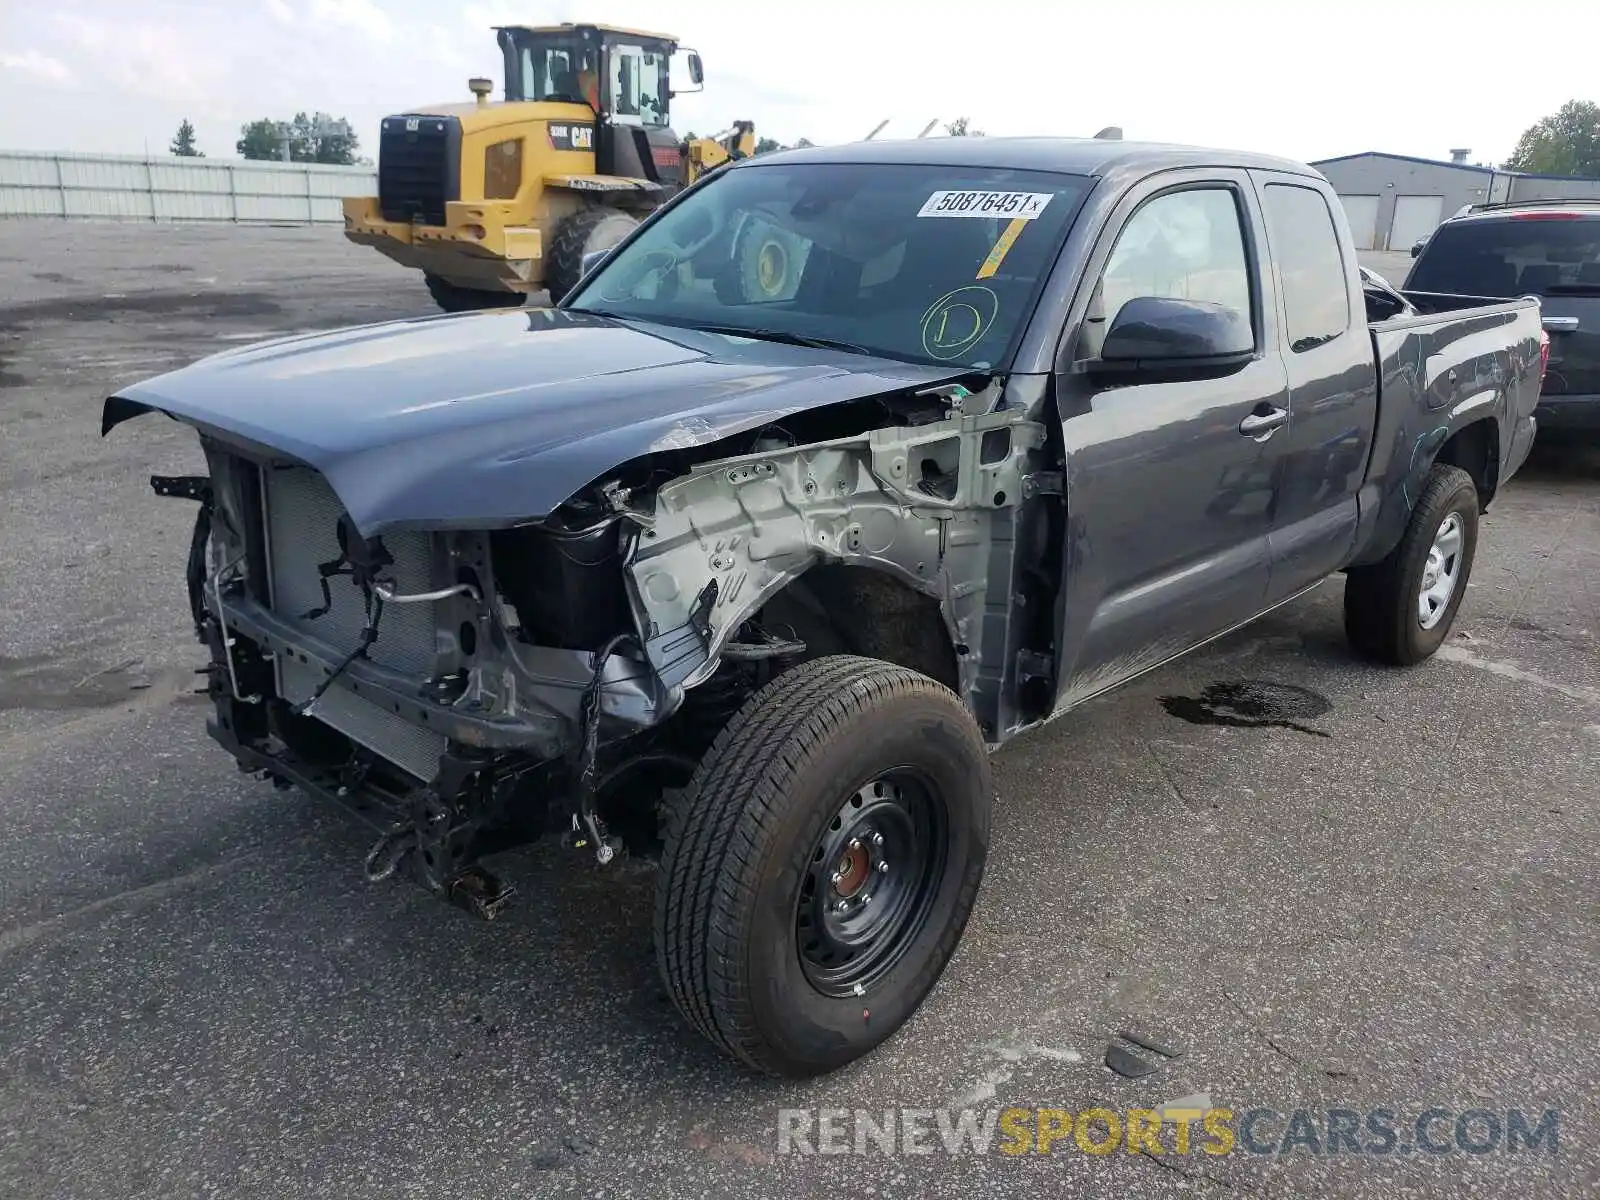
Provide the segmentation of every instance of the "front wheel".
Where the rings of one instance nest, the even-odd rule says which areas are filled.
[[[520,293],[471,288],[455,284],[431,272],[425,274],[424,278],[430,294],[441,310],[448,313],[475,311],[489,309],[519,307],[525,305],[527,297]]]
[[[545,262],[545,284],[551,305],[558,304],[579,283],[583,275],[582,262],[586,255],[602,250],[609,250],[626,238],[640,222],[633,215],[614,209],[598,207],[581,210],[566,217],[556,226]]]
[[[1373,565],[1351,569],[1347,577],[1344,605],[1346,633],[1354,649],[1367,658],[1395,665],[1413,665],[1431,656],[1445,640],[1465,595],[1475,555],[1479,525],[1479,497],[1473,478],[1458,467],[1436,463],[1431,469],[1402,538],[1386,558]]]
[[[885,662],[843,655],[813,660],[784,673],[750,698],[719,735],[669,819],[657,890],[655,925],[658,960],[667,988],[684,1017],[728,1054],[768,1074],[801,1078],[835,1069],[873,1050],[910,1017],[936,983],[962,934],[981,880],[987,851],[991,785],[986,747],[973,718],[953,693],[927,677]]]

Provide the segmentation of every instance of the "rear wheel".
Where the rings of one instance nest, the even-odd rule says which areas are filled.
[[[575,287],[582,277],[582,260],[587,254],[612,248],[629,235],[639,222],[631,214],[608,208],[589,208],[570,215],[557,224],[546,259],[545,282],[551,304],[557,304]]]
[[[750,698],[719,735],[669,819],[654,912],[658,960],[669,991],[684,1017],[723,1050],[759,1070],[782,1076],[810,1076],[845,1065],[884,1041],[914,1012],[939,978],[966,924],[983,872],[987,849],[991,787],[986,748],[974,720],[954,694],[926,677],[883,661],[832,655],[790,669]]]
[[[521,293],[477,289],[460,286],[432,273],[425,273],[425,281],[431,296],[439,307],[446,312],[459,312],[498,308],[521,307],[526,301],[526,296]]]
[[[1349,570],[1344,603],[1346,633],[1353,647],[1365,657],[1396,665],[1411,665],[1430,657],[1446,639],[1465,594],[1475,554],[1479,522],[1479,496],[1472,477],[1456,466],[1433,465],[1403,537],[1386,558],[1375,564]]]

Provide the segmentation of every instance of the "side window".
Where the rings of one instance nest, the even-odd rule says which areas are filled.
[[[1347,330],[1350,322],[1349,289],[1333,216],[1323,195],[1314,189],[1294,185],[1268,184],[1265,190],[1264,206],[1274,257],[1279,269],[1289,345],[1293,352],[1302,352],[1331,341]]]
[[[1237,310],[1249,321],[1251,316],[1251,285],[1238,201],[1232,188],[1202,187],[1162,195],[1139,207],[1122,230],[1102,276],[1099,292],[1100,328],[1109,330],[1123,304],[1136,297],[1156,296],[1215,302]]]
[[[665,56],[645,51],[637,46],[616,46],[611,55],[611,73],[612,117],[620,124],[665,125],[667,120],[667,60]]]

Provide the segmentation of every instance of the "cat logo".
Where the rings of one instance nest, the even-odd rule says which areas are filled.
[[[563,150],[576,150],[585,151],[593,149],[594,130],[592,126],[580,124],[552,124],[547,128],[552,149]]]
[[[417,132],[420,126],[420,118],[416,117],[407,117],[405,123],[406,132]]]

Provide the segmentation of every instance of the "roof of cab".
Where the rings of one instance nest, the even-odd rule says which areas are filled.
[[[739,168],[779,162],[808,163],[895,163],[1042,170],[1097,177],[1125,169],[1150,171],[1202,167],[1272,170],[1323,178],[1315,169],[1297,161],[1256,153],[1189,146],[1090,138],[981,136],[862,141],[772,153],[738,163]]]
[[[652,32],[634,28],[589,22],[537,26],[517,24],[510,24],[496,27],[538,34],[555,34],[570,33],[581,28],[592,28],[602,33],[630,36],[648,40],[662,41],[677,44],[679,40],[676,35]]]

